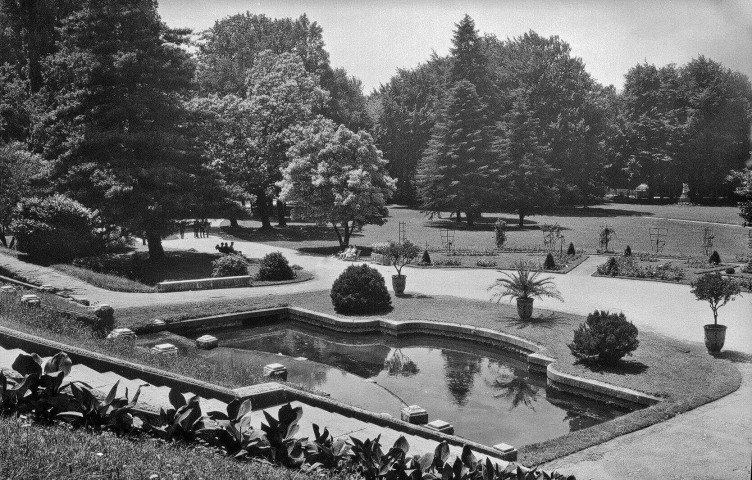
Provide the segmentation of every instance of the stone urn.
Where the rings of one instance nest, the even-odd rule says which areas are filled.
[[[399,296],[403,295],[405,290],[406,284],[406,275],[392,275],[392,284],[395,294]]]
[[[517,309],[519,317],[523,320],[528,320],[532,317],[533,311],[533,306],[534,298],[530,297],[517,297],[516,301],[517,303]]]
[[[725,325],[713,324],[704,325],[705,335],[705,344],[707,349],[710,354],[719,354],[725,342],[725,336],[727,327]]]

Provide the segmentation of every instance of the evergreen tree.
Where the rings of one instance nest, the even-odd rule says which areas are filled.
[[[473,84],[466,80],[461,80],[448,94],[442,114],[441,121],[437,122],[432,130],[431,140],[419,164],[417,178],[422,208],[427,211],[463,211],[468,213],[468,224],[473,225],[473,215],[481,211],[487,205],[491,189],[490,153],[491,139],[484,108]]]
[[[555,205],[558,201],[556,170],[547,163],[550,152],[546,145],[541,142],[541,128],[538,119],[533,116],[526,103],[526,95],[518,94],[512,109],[500,126],[499,135],[494,147],[497,160],[495,189],[497,201],[502,210],[514,211],[519,215],[519,227],[524,227],[524,218],[539,209]]]
[[[452,41],[453,46],[450,51],[452,60],[452,66],[450,72],[450,82],[454,84],[463,80],[467,80],[473,84],[480,95],[487,94],[488,81],[487,62],[483,52],[482,40],[475,28],[475,23],[467,13],[460,22],[455,25],[456,29]]]

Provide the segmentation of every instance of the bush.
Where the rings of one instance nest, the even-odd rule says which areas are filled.
[[[351,265],[337,278],[333,284],[330,294],[335,310],[340,313],[353,314],[382,313],[391,309],[391,299],[385,283],[384,277],[375,269],[364,264],[359,266]]]
[[[15,234],[19,250],[38,260],[53,261],[68,261],[80,256],[96,254],[101,250],[95,231],[96,215],[81,204],[65,196],[57,194],[46,198],[35,197],[24,199],[16,208],[10,230]]]
[[[632,256],[632,253],[631,248],[629,245],[625,248],[624,252],[624,256],[626,257],[628,257]]]
[[[224,277],[248,275],[248,262],[241,254],[232,254],[228,255],[224,255],[211,263],[213,268],[211,276],[214,277]]]
[[[506,222],[500,219],[499,219],[494,223],[495,241],[496,245],[499,249],[503,248],[507,238],[506,235]]]
[[[553,256],[552,253],[548,253],[546,257],[544,262],[543,267],[546,270],[555,270],[557,269],[555,261]]]
[[[281,252],[273,252],[264,256],[262,260],[258,275],[258,280],[271,281],[289,280],[295,278],[295,274],[288,261]]]
[[[752,274],[752,260],[751,260],[747,263],[746,263],[742,269],[742,272],[745,273]]]
[[[568,345],[571,352],[576,358],[586,362],[592,362],[607,365],[613,365],[626,355],[630,355],[639,346],[638,329],[632,323],[628,321],[623,313],[616,314],[605,311],[596,311],[588,315],[585,323],[581,324],[574,332],[574,338],[572,343]]]
[[[725,270],[725,273],[729,274],[733,274],[735,273],[735,269],[732,267],[730,267]]]
[[[428,251],[426,250],[425,249],[422,255],[421,263],[428,265],[432,264],[431,263],[431,259]]]
[[[604,264],[597,267],[597,273],[601,275],[618,276],[620,271],[619,265],[615,257],[610,257],[608,261]]]
[[[709,258],[708,263],[712,265],[717,265],[721,263],[721,260],[719,255],[717,251],[713,251]]]
[[[497,267],[498,265],[496,261],[495,260],[487,259],[480,259],[476,261],[476,266],[481,267]]]
[[[567,252],[567,255],[576,255],[576,250],[574,245],[570,242]]]

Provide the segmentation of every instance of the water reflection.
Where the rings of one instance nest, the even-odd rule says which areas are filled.
[[[465,406],[468,400],[468,396],[473,388],[476,375],[480,372],[480,362],[481,358],[476,355],[447,349],[442,349],[441,354],[444,360],[444,371],[447,388],[454,400],[454,403],[459,406]]]
[[[384,366],[386,369],[389,376],[398,376],[409,377],[418,374],[420,370],[416,363],[406,355],[399,348],[394,350],[393,354],[384,362]]]

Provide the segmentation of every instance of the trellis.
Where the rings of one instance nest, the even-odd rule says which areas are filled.
[[[454,229],[445,228],[447,229],[441,229],[440,231],[442,248],[448,251],[447,252],[451,251],[454,245],[455,233]]]
[[[551,225],[545,224],[540,227],[543,232],[543,246],[546,251],[554,251],[558,243],[561,251],[563,249],[564,237],[562,233],[562,227],[557,224]]]
[[[602,252],[609,252],[608,247],[609,243],[615,235],[615,230],[609,225],[604,225],[601,229],[599,236],[599,245]]]
[[[702,246],[705,254],[707,256],[709,255],[712,249],[714,236],[712,227],[705,227],[704,229]]]
[[[406,234],[406,222],[399,222],[398,227],[398,240],[400,244],[404,243],[407,239]]]
[[[668,236],[668,229],[665,227],[651,227],[649,231],[651,246],[651,251],[655,253],[662,253]]]

